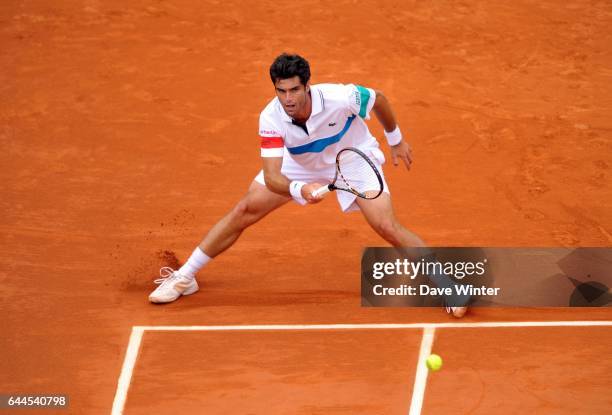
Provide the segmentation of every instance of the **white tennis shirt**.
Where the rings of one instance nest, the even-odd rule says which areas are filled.
[[[326,168],[334,164],[337,153],[343,148],[354,147],[364,150],[378,146],[378,142],[371,134],[364,120],[368,119],[376,98],[375,90],[352,84],[317,84],[310,87],[312,106],[312,112],[306,123],[308,134],[299,126],[293,124],[291,117],[287,115],[277,97],[272,100],[260,114],[259,133],[261,140],[261,157],[290,157],[307,170]]]

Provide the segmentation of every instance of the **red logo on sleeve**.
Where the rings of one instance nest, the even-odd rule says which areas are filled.
[[[285,145],[284,144],[282,137],[260,137],[261,139],[261,148],[281,148]]]

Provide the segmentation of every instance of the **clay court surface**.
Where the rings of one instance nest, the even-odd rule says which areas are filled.
[[[612,62],[612,4],[607,1],[477,1],[283,2],[261,1],[6,1],[0,2],[1,265],[0,393],[61,393],[70,395],[70,408],[57,413],[109,414],[117,398],[119,379],[135,332],[141,336],[123,408],[125,414],[407,414],[412,403],[419,354],[428,323],[457,323],[437,308],[360,308],[359,264],[363,247],[385,245],[358,214],[341,214],[334,197],[314,207],[287,205],[247,231],[232,249],[211,263],[199,276],[201,292],[164,306],[152,306],[147,300],[160,266],[175,266],[186,259],[206,231],[238,201],[259,169],[258,113],[274,95],[267,71],[272,59],[282,51],[298,52],[311,61],[314,82],[357,83],[385,91],[414,152],[413,170],[384,166],[398,218],[433,246],[611,246]],[[434,327],[432,350],[444,357],[444,369],[426,377],[422,414],[607,414],[612,412],[612,315],[610,308],[475,309],[460,323],[589,321],[601,325],[510,327]],[[210,327],[256,325],[264,329],[221,331]],[[379,123],[370,121],[372,133],[382,138]],[[416,327],[384,329],[380,324],[412,325]],[[326,324],[325,329],[294,327]],[[338,324],[353,324],[351,329],[332,328]]]

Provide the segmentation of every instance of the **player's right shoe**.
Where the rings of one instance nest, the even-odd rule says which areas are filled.
[[[197,292],[199,288],[196,279],[193,277],[188,277],[183,275],[169,267],[162,267],[160,270],[160,278],[155,280],[154,282],[159,285],[149,296],[149,301],[153,303],[168,303],[174,301],[184,295],[189,295]]]

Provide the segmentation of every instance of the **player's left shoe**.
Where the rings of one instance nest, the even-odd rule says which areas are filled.
[[[149,301],[153,303],[166,303],[174,301],[183,295],[189,295],[197,292],[199,288],[196,279],[193,277],[188,277],[183,275],[169,267],[162,267],[160,270],[160,278],[154,281],[155,283],[160,285],[149,295]]]
[[[452,314],[453,316],[457,318],[461,318],[467,313],[468,307],[466,306],[460,307],[456,307],[446,306],[446,310],[448,314]]]

